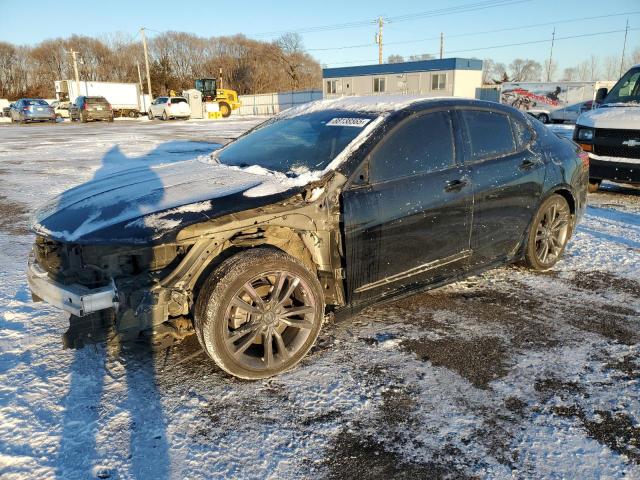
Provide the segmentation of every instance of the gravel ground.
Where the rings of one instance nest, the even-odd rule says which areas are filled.
[[[640,478],[640,189],[609,184],[589,198],[590,206],[562,261],[550,272],[536,275],[517,267],[500,268],[457,284],[363,312],[347,320],[327,325],[310,355],[294,371],[267,381],[243,382],[221,373],[200,350],[193,337],[161,353],[97,345],[78,350],[62,350],[60,337],[68,325],[64,313],[31,301],[23,272],[32,239],[26,227],[30,212],[47,198],[87,179],[107,160],[130,165],[183,160],[210,152],[222,139],[237,136],[258,120],[211,122],[117,122],[113,124],[0,126],[0,360],[0,477],[5,478],[426,478]]]

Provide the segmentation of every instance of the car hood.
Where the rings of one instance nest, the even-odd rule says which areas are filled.
[[[578,119],[576,123],[581,126],[596,128],[624,129],[637,130],[640,123],[640,106],[619,106],[605,106],[583,113]]]
[[[170,241],[180,229],[196,223],[231,213],[270,204],[293,195],[304,187],[293,182],[288,183],[275,175],[253,173],[223,165],[207,163],[197,160],[191,160],[156,166],[147,166],[96,177],[92,180],[61,194],[36,212],[32,222],[32,228],[35,233],[59,241],[83,244],[136,244],[159,243]]]

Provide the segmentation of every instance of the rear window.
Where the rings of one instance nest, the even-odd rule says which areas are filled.
[[[48,104],[45,100],[41,100],[35,99],[36,100],[29,99],[28,100],[24,100],[24,104],[26,105],[33,106],[39,105],[40,106],[48,106]]]
[[[108,104],[108,101],[103,97],[86,97],[86,102],[90,104]]]
[[[471,161],[478,161],[488,158],[506,155],[515,151],[516,149],[511,123],[508,116],[504,114],[492,111],[472,110],[464,110],[461,113],[468,135],[471,148]]]
[[[183,103],[187,103],[187,100],[184,98],[179,97],[175,97],[170,99],[172,104]]]

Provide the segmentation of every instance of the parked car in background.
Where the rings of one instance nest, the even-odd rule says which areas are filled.
[[[57,118],[70,118],[69,112],[70,102],[62,101],[56,101],[51,102],[52,109],[53,107]]]
[[[592,109],[594,102],[590,100],[589,101],[581,102],[549,112],[550,121],[554,123],[563,123],[567,122],[574,123],[581,114]]]
[[[191,114],[190,107],[185,97],[157,97],[151,104],[149,108],[148,115],[150,119],[156,118],[160,118],[164,120],[175,118],[189,119]]]
[[[211,157],[101,177],[68,191],[36,213],[33,230],[37,234],[27,276],[33,295],[71,313],[71,332],[81,333],[103,324],[124,338],[181,336],[191,321],[204,350],[226,372],[245,379],[265,378],[294,367],[313,346],[327,312],[348,315],[359,308],[453,282],[495,266],[521,261],[534,270],[547,270],[557,262],[585,209],[588,168],[587,156],[571,140],[559,138],[539,122],[510,107],[491,102],[457,99],[432,99],[382,96],[325,100],[287,110],[213,153]],[[92,332],[90,339],[106,337]]]
[[[10,109],[10,113],[11,121],[19,123],[36,122],[55,122],[56,118],[54,110],[45,100],[39,99],[24,98],[13,103]]]
[[[640,63],[627,71],[610,91],[606,88],[599,89],[595,100],[600,104],[599,108],[584,113],[577,120],[573,138],[590,156],[590,178],[589,191],[596,192],[603,180],[640,185]]]
[[[102,120],[112,122],[114,121],[114,116],[112,108],[108,101],[104,97],[96,96],[79,96],[69,108],[69,118],[73,121],[77,120],[83,123],[94,120]]]

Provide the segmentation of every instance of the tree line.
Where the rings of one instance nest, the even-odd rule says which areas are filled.
[[[170,89],[178,91],[193,87],[196,78],[216,78],[222,68],[223,87],[237,90],[239,94],[262,93],[318,88],[321,84],[321,67],[306,51],[298,34],[287,34],[272,42],[252,40],[240,35],[204,38],[189,33],[170,31],[156,35],[149,39],[150,74],[154,96],[167,94]],[[75,79],[70,51],[77,51],[80,80],[138,83],[138,64],[146,91],[146,80],[143,49],[140,38],[122,34],[116,34],[99,38],[74,35],[68,38],[48,39],[34,46],[20,46],[0,41],[0,98],[40,97],[54,98],[54,80]]]
[[[633,65],[640,64],[640,48],[637,48],[625,57],[623,62],[621,57],[611,56],[600,58],[593,54],[588,58],[574,65],[560,70],[558,63],[554,61],[545,60],[542,64],[532,59],[517,58],[507,65],[489,58],[483,59],[483,73],[482,80],[483,84],[499,84],[505,82],[571,81],[597,81],[616,80]]]

